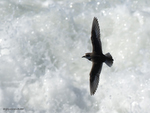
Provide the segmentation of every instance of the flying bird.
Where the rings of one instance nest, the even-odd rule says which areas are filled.
[[[83,55],[82,58],[86,58],[91,61],[92,61],[92,68],[90,74],[90,94],[93,95],[94,95],[97,89],[99,81],[99,75],[100,75],[103,63],[104,62],[110,67],[111,67],[113,63],[113,59],[110,53],[108,53],[104,55],[102,51],[102,46],[100,36],[100,30],[97,18],[95,17],[94,17],[92,25],[91,36],[91,40],[93,48],[92,53],[86,53],[84,57]]]

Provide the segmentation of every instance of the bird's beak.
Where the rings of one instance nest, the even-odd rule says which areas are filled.
[[[82,58],[85,58],[87,56],[82,56]]]

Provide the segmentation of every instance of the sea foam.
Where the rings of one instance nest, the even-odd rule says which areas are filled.
[[[1,112],[5,112],[5,108],[24,108],[23,110],[15,110],[15,112],[58,113],[94,113],[148,113],[150,110],[150,76],[150,54],[149,50],[150,46],[150,32],[150,13],[149,2],[145,0],[141,1],[119,1],[121,0],[111,1],[107,0],[103,1],[96,0],[92,1],[80,0],[82,1],[70,1],[66,0],[62,1],[44,1],[40,0],[34,1],[26,0],[1,1],[0,13],[0,37],[0,100]],[[102,70],[98,88],[94,96],[90,96],[89,85],[89,75],[92,63],[86,60],[81,58],[86,52],[90,52],[92,48],[90,36],[93,17],[97,17],[100,25],[102,46],[104,53],[110,52],[114,59],[114,65],[110,68],[104,64]],[[14,111],[9,109],[9,113]]]

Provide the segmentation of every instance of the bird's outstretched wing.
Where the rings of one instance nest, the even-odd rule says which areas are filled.
[[[102,53],[102,47],[100,37],[100,30],[97,18],[95,17],[94,17],[92,25],[91,35],[91,39],[93,47],[93,52],[95,52],[97,54],[101,55]]]
[[[95,95],[93,94],[95,93],[98,86],[99,80],[99,76],[102,68],[102,64],[104,63],[93,63],[93,64],[90,74],[90,91],[91,95]]]

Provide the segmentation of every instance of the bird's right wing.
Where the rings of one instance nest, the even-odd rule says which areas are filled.
[[[98,86],[99,80],[99,76],[102,68],[102,64],[104,63],[93,63],[93,64],[90,74],[90,91],[91,95],[95,95],[94,94]]]
[[[91,35],[91,39],[93,48],[93,52],[94,52],[100,55],[102,54],[102,47],[100,37],[100,30],[97,18],[95,17],[94,17],[92,25]]]

